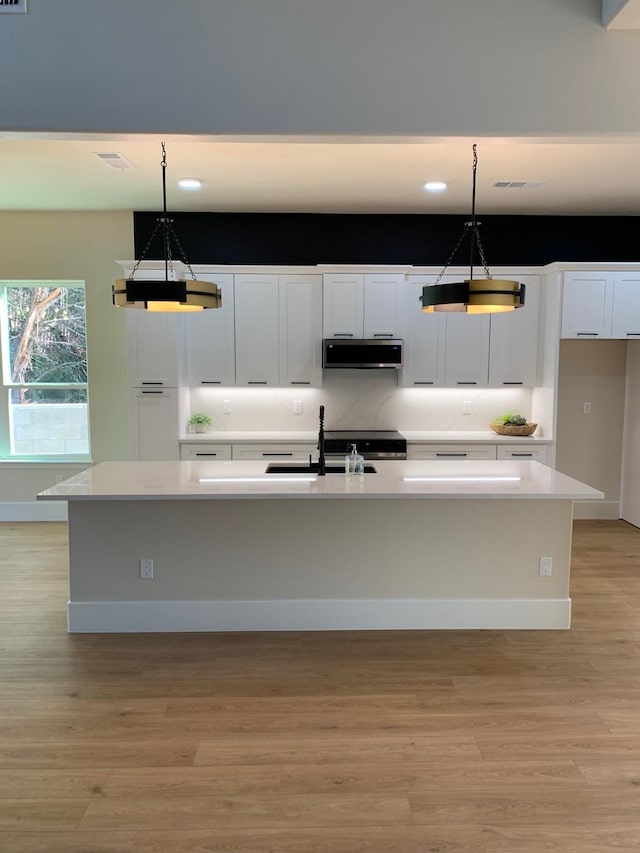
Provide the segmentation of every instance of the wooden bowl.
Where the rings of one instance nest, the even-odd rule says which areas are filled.
[[[529,436],[533,434],[537,427],[537,423],[529,423],[520,426],[514,425],[491,423],[490,426],[493,431],[500,435],[515,436]]]

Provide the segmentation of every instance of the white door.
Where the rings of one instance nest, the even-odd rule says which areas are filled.
[[[489,387],[506,387],[523,386],[532,387],[538,384],[537,377],[539,318],[539,278],[535,276],[519,276],[518,279],[526,286],[525,306],[509,312],[491,314],[490,321],[489,380]]]
[[[281,275],[279,279],[279,305],[280,315],[279,324],[280,346],[280,384],[284,386],[320,386],[322,382],[322,275]]]
[[[564,274],[563,293],[562,324],[561,338],[594,338],[611,336],[614,278],[614,274],[610,272],[568,272]]]
[[[179,460],[179,444],[178,437],[180,432],[178,390],[173,388],[145,388],[130,388],[129,399],[130,455],[132,460],[147,461]]]
[[[435,283],[436,276],[418,275],[409,275],[400,290],[399,303],[399,317],[400,335],[404,340],[404,364],[401,374],[401,385],[408,387],[426,387],[444,385],[444,351],[446,315],[442,312],[426,313],[421,310],[422,287]],[[441,281],[445,282],[446,276]]]
[[[364,274],[325,274],[323,278],[323,338],[333,337],[362,338],[364,330]]]
[[[137,387],[145,386],[152,387],[177,387],[179,383],[178,340],[179,333],[178,314],[151,312],[140,309],[125,309],[127,313],[127,327],[129,370],[129,385]]]
[[[221,288],[222,300],[221,307],[196,313],[187,313],[181,317],[186,383],[189,387],[213,387],[235,385],[234,309],[233,274],[224,274],[198,274],[199,279],[216,283]]]
[[[270,386],[279,384],[279,308],[278,275],[236,275],[234,284],[235,298],[236,374],[236,385]]]
[[[614,285],[613,306],[612,337],[627,339],[640,339],[640,272],[621,272],[615,274]]]
[[[405,279],[404,274],[366,274],[364,278],[364,315],[363,338],[394,338],[399,337],[399,294]]]
[[[444,312],[446,316],[445,345],[445,385],[455,387],[486,387],[488,382],[488,372],[490,315],[475,315],[464,313],[454,313]]]

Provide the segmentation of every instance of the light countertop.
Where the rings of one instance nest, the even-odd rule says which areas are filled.
[[[377,473],[351,477],[340,473],[319,477],[313,474],[266,475],[264,461],[162,462],[104,462],[40,493],[38,500],[94,501],[99,500],[187,500],[320,498],[397,499],[517,499],[596,500],[605,498],[603,493],[538,462],[490,461],[373,461]]]
[[[318,433],[310,431],[222,431],[218,430],[202,433],[190,433],[181,435],[179,440],[183,443],[260,443],[317,444]],[[515,444],[528,443],[551,444],[553,439],[536,435],[528,436],[505,436],[499,435],[490,430],[480,431],[451,431],[447,430],[433,431],[400,430],[398,431],[411,443],[496,443]]]

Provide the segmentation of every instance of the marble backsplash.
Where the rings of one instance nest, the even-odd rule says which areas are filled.
[[[304,431],[317,429],[319,405],[325,405],[325,429],[382,429],[429,430],[486,430],[490,421],[498,415],[508,411],[517,411],[529,418],[532,414],[532,389],[406,388],[397,385],[398,375],[395,371],[342,370],[337,373],[325,373],[323,386],[319,388],[191,388],[189,410],[185,414],[185,423],[190,413],[198,411],[208,414],[212,420],[212,430],[263,430]],[[470,402],[470,414],[463,414],[464,402]],[[302,413],[294,414],[295,402],[301,403]],[[225,401],[230,411],[223,414]]]

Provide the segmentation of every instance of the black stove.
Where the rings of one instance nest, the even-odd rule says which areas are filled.
[[[325,455],[344,455],[348,453],[352,444],[356,444],[357,450],[365,459],[407,459],[407,440],[402,434],[394,430],[349,430],[339,431],[329,430],[324,432],[325,440]]]

